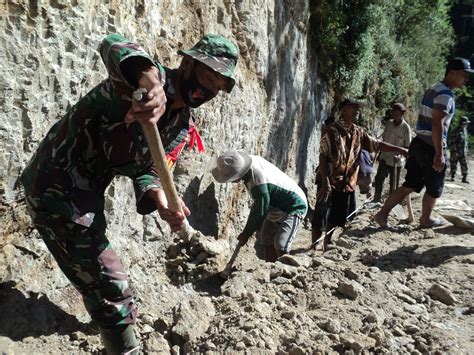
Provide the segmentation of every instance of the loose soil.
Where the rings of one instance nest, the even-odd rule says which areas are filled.
[[[472,353],[474,349],[474,240],[472,231],[447,224],[434,230],[419,228],[418,224],[402,225],[390,216],[393,228],[379,229],[372,220],[377,208],[364,208],[344,231],[339,230],[329,251],[312,257],[294,255],[273,263],[266,263],[258,258],[259,248],[253,239],[242,250],[237,259],[236,268],[228,280],[207,273],[203,278],[182,278],[186,283],[170,282],[170,258],[169,245],[159,249],[159,258],[132,267],[143,268],[143,280],[133,280],[140,312],[137,329],[141,336],[144,353],[228,352],[273,353],[280,351],[292,354],[344,352],[399,352],[415,354],[433,352]],[[31,230],[23,203],[17,203],[1,206],[3,237],[0,242],[0,350],[4,353],[61,353],[72,352],[99,353],[102,349],[96,325],[88,318],[77,293],[64,279],[35,232]],[[470,186],[457,181],[448,183],[440,205],[447,201],[463,201],[468,209],[473,207],[474,166],[471,161]],[[310,230],[302,227],[294,246],[295,251],[310,244]],[[472,218],[474,213],[469,210],[443,210],[443,213]],[[415,217],[419,217],[421,196],[413,194]]]

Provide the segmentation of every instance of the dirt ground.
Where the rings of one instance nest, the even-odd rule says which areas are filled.
[[[236,269],[227,281],[217,275],[174,287],[163,273],[157,273],[156,282],[138,290],[138,302],[142,312],[137,326],[145,353],[235,352],[304,354],[309,353],[361,353],[367,351],[385,353],[392,352],[416,354],[433,352],[474,353],[474,240],[472,231],[447,224],[434,230],[420,229],[417,223],[421,201],[420,195],[413,194],[415,224],[401,226],[393,216],[389,218],[394,226],[389,229],[377,228],[372,218],[377,209],[364,207],[344,231],[338,231],[330,250],[314,257],[298,256],[283,257],[277,264],[265,263],[256,256],[256,247],[252,241],[243,248],[237,260]],[[96,326],[85,316],[76,291],[67,284],[57,285],[49,293],[33,292],[34,277],[29,285],[24,284],[25,275],[45,271],[46,276],[58,272],[57,267],[42,247],[24,250],[17,238],[28,233],[27,219],[20,210],[5,205],[2,212],[5,235],[0,245],[0,308],[2,315],[0,330],[0,352],[5,353],[98,353],[102,350]],[[474,163],[470,161],[470,185],[462,184],[459,177],[455,182],[449,182],[437,207],[440,212],[470,218],[474,217],[473,209]],[[302,227],[293,249],[300,249],[310,244],[310,230]],[[36,282],[48,283],[48,277],[41,276]],[[9,257],[21,252],[22,259]],[[18,265],[19,260],[28,260],[28,264]]]

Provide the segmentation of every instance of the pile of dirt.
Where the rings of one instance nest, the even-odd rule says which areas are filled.
[[[228,257],[230,253],[230,247],[228,241],[221,239],[216,239],[211,236],[206,236],[196,231],[189,240],[185,240],[177,238],[173,240],[175,242],[168,247],[166,264],[167,268],[167,274],[171,282],[176,285],[180,285],[198,280],[201,280],[214,275],[224,269]]]
[[[254,237],[241,250],[236,263],[236,269],[226,281],[218,276],[230,254],[229,242],[206,237],[189,240],[170,240],[162,252],[138,265],[128,266],[135,274],[142,269],[143,277],[140,282],[131,278],[140,312],[137,327],[144,351],[170,353],[243,351],[273,354],[280,351],[292,354],[338,352],[361,353],[365,351],[406,353],[451,352],[467,353],[473,348],[472,331],[474,327],[474,242],[471,231],[447,225],[435,230],[421,229],[416,225],[399,225],[390,229],[377,228],[373,221],[375,210],[364,209],[343,233],[339,231],[328,251],[313,257],[302,255],[284,256],[275,263],[267,263],[258,258]],[[0,310],[8,321],[0,323],[0,349],[5,352],[40,352],[44,353],[82,351],[98,354],[102,349],[96,325],[88,318],[77,293],[66,281],[34,231],[28,225],[29,221],[22,203],[3,208],[2,221],[6,232],[0,247],[0,268],[2,275],[0,286]],[[467,185],[457,184],[459,188],[446,190],[445,199],[464,200],[470,206],[472,193]],[[301,228],[294,249],[301,249],[310,244],[310,230]],[[413,196],[414,213],[419,216],[420,196]],[[472,218],[472,213],[453,209],[450,214]],[[143,242],[138,239],[133,242],[159,251],[150,241]]]

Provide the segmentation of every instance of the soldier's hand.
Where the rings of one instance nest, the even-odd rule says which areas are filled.
[[[191,214],[190,211],[181,199],[180,202],[181,202],[184,214],[183,213],[171,211],[168,207],[168,203],[163,191],[162,189],[157,189],[155,196],[156,203],[158,212],[161,218],[170,225],[171,230],[174,232],[178,231],[184,227],[186,216],[189,216]]]
[[[445,163],[445,159],[443,154],[437,154],[439,153],[435,154],[433,161],[433,165],[432,166],[435,171],[440,172],[443,170]]]
[[[132,100],[132,106],[125,117],[125,122],[130,123],[137,121],[142,124],[156,124],[165,111],[167,99],[163,88],[163,84],[157,68],[153,66],[151,66],[141,72],[139,76],[138,83],[139,87],[146,90],[145,98],[140,101]]]

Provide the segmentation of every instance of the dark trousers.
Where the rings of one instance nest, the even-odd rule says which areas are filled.
[[[464,152],[460,153],[456,150],[451,150],[450,153],[450,163],[451,177],[454,178],[456,174],[457,168],[458,161],[461,167],[461,172],[463,177],[466,177],[468,172],[468,167],[467,163],[466,156]]]
[[[324,202],[317,202],[316,204],[312,222],[312,229],[320,232],[327,231],[327,226],[337,226],[344,227],[348,217],[356,208],[355,192],[348,192],[332,191],[328,201]]]
[[[377,173],[375,177],[374,186],[375,186],[374,201],[380,201],[384,182],[387,176],[389,176],[390,186],[390,194],[393,190],[394,185],[396,190],[399,186],[401,167],[396,167],[395,172],[393,166],[387,165],[384,160],[380,160],[378,167]]]

